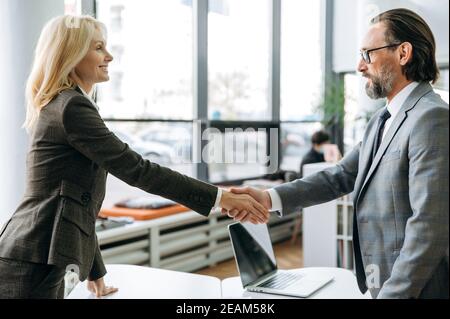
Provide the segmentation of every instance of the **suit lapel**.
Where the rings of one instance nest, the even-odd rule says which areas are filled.
[[[430,83],[422,83],[414,89],[401,108],[383,139],[378,151],[369,168],[370,159],[373,145],[376,133],[376,125],[373,126],[374,128],[369,136],[368,140],[370,149],[366,146],[363,161],[365,169],[364,168],[363,175],[360,181],[363,181],[362,185],[360,189],[356,188],[357,192],[355,203],[356,204],[375,171],[388,147],[392,141],[399,129],[407,117],[407,112],[412,109],[423,96],[432,90]],[[380,115],[378,111],[376,116]]]
[[[370,179],[378,165],[387,148],[390,144],[393,138],[403,123],[407,116],[406,112],[401,111],[397,115],[386,134],[382,141],[375,157],[372,162],[369,170],[364,181],[362,188],[364,188],[368,181]]]

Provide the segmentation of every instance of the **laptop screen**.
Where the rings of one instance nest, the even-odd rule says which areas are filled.
[[[244,288],[245,287],[259,280],[264,276],[272,272],[277,269],[276,262],[269,233],[266,224],[256,225],[248,223],[236,223],[229,226],[229,231],[237,265]]]

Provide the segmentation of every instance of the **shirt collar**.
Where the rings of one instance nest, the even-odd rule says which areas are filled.
[[[395,117],[398,113],[405,102],[406,100],[412,92],[419,84],[418,82],[412,82],[405,87],[396,95],[395,96],[387,106],[387,109],[391,115],[391,118],[395,118]]]
[[[83,94],[84,95],[89,98],[92,99],[93,91],[92,89],[89,93],[87,93],[83,90],[81,86],[78,86],[78,87],[81,91]]]
[[[99,109],[96,103],[93,98],[94,89],[93,89],[88,93],[85,92],[81,87],[82,86],[78,86],[78,87],[82,93],[94,106],[95,107],[98,109]]]

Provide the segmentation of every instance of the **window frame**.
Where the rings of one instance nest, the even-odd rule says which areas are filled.
[[[266,121],[241,121],[209,120],[208,115],[208,52],[207,48],[208,26],[208,0],[192,0],[193,12],[194,47],[193,76],[193,120],[187,120],[148,118],[129,119],[123,118],[104,118],[105,122],[147,122],[190,123],[198,129],[199,135],[209,128],[215,128],[222,131],[226,128],[252,128],[256,130],[260,128],[277,128],[279,133],[282,125],[290,123],[321,123],[317,121],[280,121],[280,102],[281,38],[282,0],[271,0],[270,17],[271,15],[270,54],[268,95],[271,119]],[[332,56],[332,34],[328,34],[332,28],[334,10],[332,0],[320,0],[325,26],[321,33],[321,42],[323,47],[321,54],[323,73],[328,79],[333,72],[331,62],[326,59]],[[193,172],[194,177],[209,182],[208,164],[200,160],[195,165]],[[97,0],[81,0],[81,12],[97,17]],[[193,138],[192,153],[196,161],[206,143],[200,139]],[[278,157],[277,161],[279,169],[282,155],[279,151],[281,146],[280,134],[275,138],[268,137],[267,144],[268,152],[274,143],[278,144],[277,151]],[[239,183],[245,179],[241,180],[219,182],[223,185]],[[326,85],[331,85],[330,81],[324,81],[323,92]],[[254,176],[259,179],[262,176]],[[201,145],[197,145],[199,140]],[[248,180],[253,178],[244,178]]]

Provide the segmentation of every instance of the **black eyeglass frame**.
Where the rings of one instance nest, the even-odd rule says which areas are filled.
[[[361,59],[363,59],[365,63],[370,64],[371,64],[371,60],[370,55],[371,52],[387,48],[395,47],[400,45],[403,43],[395,43],[397,44],[392,44],[376,48],[366,50],[362,50],[360,51]]]

